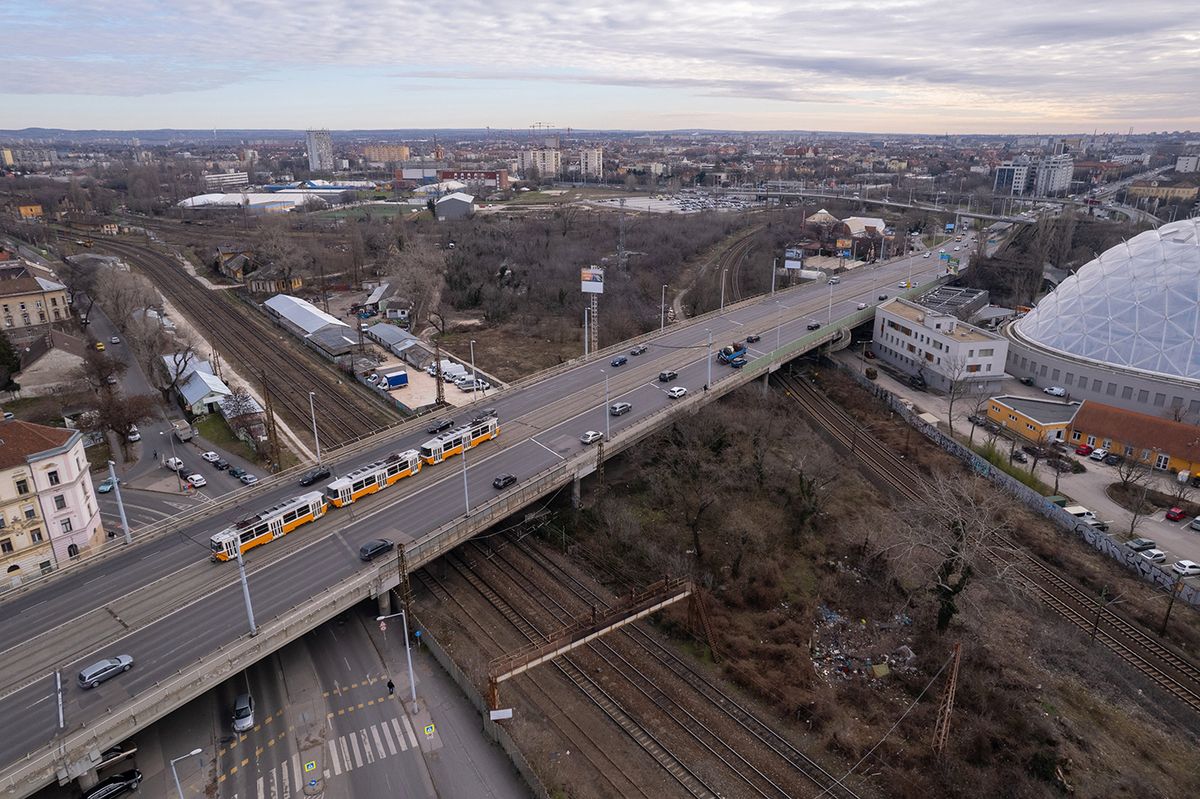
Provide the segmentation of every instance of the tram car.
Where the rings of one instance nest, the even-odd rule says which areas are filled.
[[[210,541],[211,553],[210,558],[213,562],[235,560],[239,550],[243,553],[250,549],[278,538],[307,523],[314,521],[324,515],[329,506],[322,492],[313,491],[292,498],[251,516],[241,520],[212,536]]]
[[[473,448],[482,442],[493,439],[499,435],[498,420],[493,417],[478,420],[440,435],[424,443],[420,449],[420,459],[427,465],[434,465],[452,456],[462,454],[465,449]]]
[[[421,470],[422,462],[416,450],[407,450],[356,469],[326,485],[325,494],[329,502],[340,508],[391,485],[401,479],[417,474]]]

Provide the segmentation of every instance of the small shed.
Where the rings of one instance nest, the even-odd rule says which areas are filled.
[[[471,195],[460,192],[455,192],[442,197],[436,201],[435,206],[436,218],[440,221],[468,218],[474,214],[475,210],[474,202],[475,198]]]

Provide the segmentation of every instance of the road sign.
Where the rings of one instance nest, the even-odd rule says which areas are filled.
[[[426,736],[430,736],[434,734],[435,728],[434,724],[430,723],[424,727],[424,733]]]
[[[311,772],[315,770],[317,766],[316,761],[309,761],[304,764],[304,768],[305,772]]]
[[[495,721],[500,720],[511,719],[513,716],[513,711],[511,708],[490,711],[490,720]]]
[[[947,253],[940,253],[939,258],[941,259],[939,260],[949,261],[951,256]]]

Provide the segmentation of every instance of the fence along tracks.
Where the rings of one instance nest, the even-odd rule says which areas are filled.
[[[1088,634],[1096,629],[1096,640],[1174,697],[1196,712],[1200,712],[1200,668],[1110,609],[1101,613],[1097,623],[1098,606],[1094,598],[1062,576],[1058,571],[1027,552],[1015,541],[1004,537],[1001,542],[1011,551],[1007,558],[992,551],[987,556],[995,565],[1011,573],[1061,617]],[[773,376],[812,421],[825,428],[835,440],[852,450],[868,472],[892,488],[904,499],[918,500],[924,497],[921,487],[922,478],[911,464],[862,430],[857,422],[806,381],[780,372]]]

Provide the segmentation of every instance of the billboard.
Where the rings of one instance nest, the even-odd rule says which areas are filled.
[[[785,269],[790,270],[799,270],[804,268],[804,253],[803,249],[795,247],[790,247],[785,249]]]
[[[852,239],[838,239],[836,242],[837,249],[842,250],[850,249],[852,246]]]
[[[599,294],[603,294],[604,274],[604,269],[597,267],[585,267],[581,269],[581,291],[584,293]]]
[[[945,232],[949,233],[955,230],[955,223],[946,223],[945,228]]]

